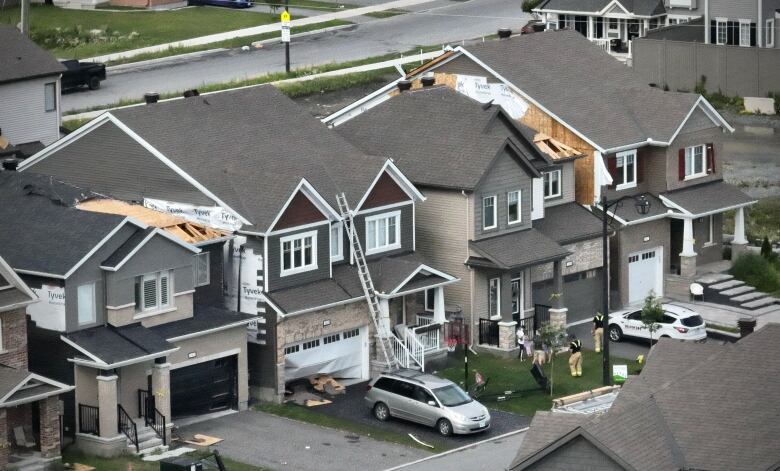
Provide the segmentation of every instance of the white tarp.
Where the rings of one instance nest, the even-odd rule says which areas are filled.
[[[38,296],[39,302],[28,305],[27,312],[36,323],[38,327],[50,330],[62,331],[66,331],[65,318],[66,320],[65,303],[65,291],[63,287],[43,284],[41,288],[31,288],[34,293]]]
[[[507,85],[500,83],[488,83],[485,77],[464,75],[457,75],[456,86],[456,91],[476,100],[483,104],[492,101],[494,105],[499,105],[514,119],[519,119],[523,117],[528,109],[528,104],[511,90]]]
[[[163,200],[148,198],[144,198],[143,205],[148,208],[178,216],[188,220],[216,228],[231,231],[235,231],[240,229],[242,224],[236,216],[219,206],[200,206]]]
[[[302,344],[298,352],[285,355],[285,380],[289,380],[307,377],[319,374],[327,374],[337,378],[362,378],[363,351],[362,344],[363,334],[345,340],[341,335],[340,340],[326,344],[320,338],[320,346],[304,350]]]

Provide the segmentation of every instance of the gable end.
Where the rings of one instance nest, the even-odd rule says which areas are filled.
[[[275,231],[308,224],[325,221],[328,219],[303,192],[298,191],[280,217],[274,227]]]
[[[377,181],[362,206],[362,209],[367,209],[384,206],[397,203],[409,201],[410,199],[406,193],[387,172],[384,172]]]

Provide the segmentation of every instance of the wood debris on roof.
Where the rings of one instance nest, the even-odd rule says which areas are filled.
[[[539,132],[534,137],[534,144],[543,152],[549,156],[554,160],[570,159],[585,156],[576,149],[544,133]]]
[[[440,63],[445,61],[455,54],[455,51],[451,50],[445,52],[437,57],[408,72],[406,76],[407,79],[411,78],[417,75],[422,72],[426,71]]]
[[[226,233],[201,224],[190,221],[186,219],[139,205],[111,199],[93,199],[77,204],[78,209],[87,211],[127,216],[145,224],[162,229],[174,236],[188,243],[194,244],[224,237]]]

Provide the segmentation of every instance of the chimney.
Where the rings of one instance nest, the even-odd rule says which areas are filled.
[[[412,83],[411,81],[407,80],[402,80],[397,83],[398,90],[401,92],[406,91],[411,89]]]
[[[429,87],[435,84],[435,77],[431,75],[432,76],[428,76],[422,77],[421,82],[423,87]]]
[[[150,93],[146,93],[144,94],[144,98],[145,102],[147,105],[157,103],[160,97],[159,93],[152,92]]]
[[[183,96],[184,98],[195,97],[200,95],[197,89],[190,89],[183,92]]]
[[[742,338],[754,332],[757,322],[754,318],[740,318],[737,323],[740,330],[740,334]]]
[[[510,37],[512,33],[511,29],[505,28],[501,28],[499,29],[498,30],[498,35],[499,39],[506,39]]]

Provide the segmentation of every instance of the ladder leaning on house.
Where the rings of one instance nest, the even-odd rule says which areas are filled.
[[[409,351],[404,342],[396,337],[389,329],[386,323],[380,320],[381,309],[378,297],[371,277],[354,223],[352,212],[349,208],[345,195],[341,193],[336,197],[340,213],[347,230],[360,280],[369,308],[369,312],[379,337],[378,343],[380,344],[388,369],[393,369],[397,367],[410,367],[410,358],[422,367],[424,360],[416,358]],[[388,349],[383,339],[389,339],[392,343],[392,348]],[[399,359],[395,352],[398,348],[406,361]]]

